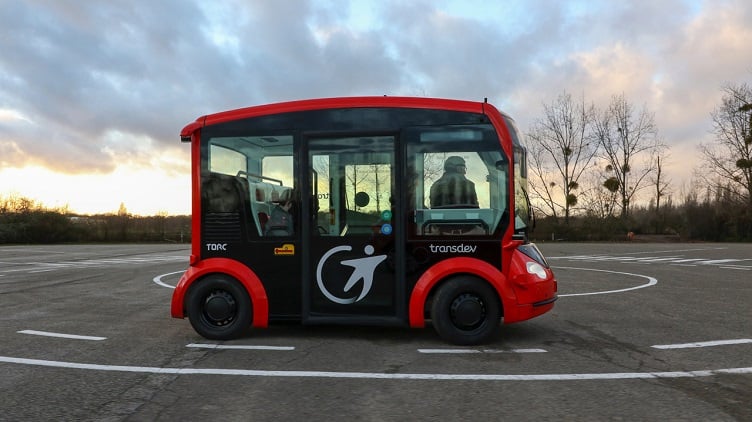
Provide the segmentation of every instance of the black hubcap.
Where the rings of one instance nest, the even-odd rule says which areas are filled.
[[[229,324],[234,318],[237,311],[235,299],[232,295],[225,291],[212,291],[206,298],[204,306],[204,314],[210,324],[221,326]]]
[[[472,294],[463,294],[454,299],[451,306],[450,311],[451,318],[455,326],[464,330],[474,329],[480,326],[483,322],[485,318],[486,312],[485,306],[481,298]]]

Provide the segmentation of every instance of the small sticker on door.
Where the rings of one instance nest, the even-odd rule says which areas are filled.
[[[284,244],[280,247],[275,247],[274,250],[274,255],[279,256],[290,256],[295,255],[295,246],[292,244]]]

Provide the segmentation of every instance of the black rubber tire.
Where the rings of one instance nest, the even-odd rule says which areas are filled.
[[[238,338],[248,330],[252,321],[252,304],[249,296],[245,289],[237,280],[225,275],[212,275],[196,282],[189,290],[186,303],[188,316],[191,324],[196,332],[207,339],[218,340],[228,340]]]
[[[501,307],[499,298],[494,288],[486,282],[471,276],[456,276],[440,285],[434,297],[431,309],[432,324],[440,337],[450,343],[460,345],[477,345],[488,341],[498,328],[501,317]]]

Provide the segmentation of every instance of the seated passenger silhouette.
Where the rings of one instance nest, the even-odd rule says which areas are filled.
[[[444,164],[445,173],[433,184],[430,190],[430,202],[432,208],[478,208],[479,206],[474,183],[465,177],[466,169],[466,165],[464,159],[458,156],[449,156]]]
[[[272,210],[266,225],[265,236],[290,236],[294,234],[293,218],[292,214],[293,200],[292,190],[289,189],[282,192],[278,201]]]

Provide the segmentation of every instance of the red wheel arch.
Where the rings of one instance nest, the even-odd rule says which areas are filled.
[[[182,276],[173,293],[171,307],[171,315],[175,318],[185,318],[184,298],[186,293],[192,284],[204,276],[214,273],[221,273],[229,275],[239,281],[247,291],[251,300],[253,311],[252,326],[258,328],[267,328],[269,318],[269,307],[267,294],[260,280],[254,272],[247,267],[233,260],[222,258],[212,258],[201,261],[188,269]]]
[[[516,304],[516,297],[511,288],[506,285],[506,278],[501,271],[484,261],[475,258],[463,257],[457,257],[444,260],[429,268],[418,280],[412,292],[409,302],[409,327],[418,328],[426,327],[424,313],[425,303],[432,289],[443,279],[454,274],[472,274],[484,279],[492,285],[498,293],[504,309],[512,309]]]

